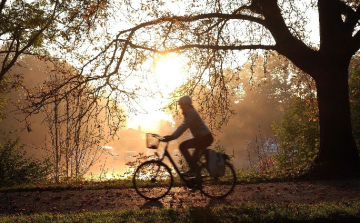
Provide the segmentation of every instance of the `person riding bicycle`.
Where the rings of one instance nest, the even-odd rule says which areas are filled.
[[[192,104],[192,99],[188,96],[184,96],[179,99],[178,103],[180,107],[185,118],[183,122],[175,131],[172,135],[165,136],[162,141],[167,142],[176,139],[181,135],[188,129],[189,129],[194,138],[185,141],[180,144],[179,148],[185,159],[189,165],[190,169],[181,175],[188,176],[194,176],[197,168],[197,160],[201,150],[205,149],[213,143],[213,137],[209,129],[204,122],[198,113],[194,108]],[[193,155],[191,156],[188,149],[195,148]]]

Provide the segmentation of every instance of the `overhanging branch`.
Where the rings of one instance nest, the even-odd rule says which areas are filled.
[[[190,44],[177,47],[166,50],[160,50],[135,44],[131,42],[128,42],[129,46],[133,48],[146,50],[151,51],[155,53],[163,54],[180,51],[183,50],[196,48],[199,49],[203,49],[222,50],[248,50],[255,49],[272,50],[276,50],[276,46],[274,45],[265,45],[257,44],[251,45],[231,46],[208,45],[194,44]],[[118,39],[118,41],[126,41],[128,40]]]
[[[358,7],[356,11],[351,14],[346,22],[347,27],[351,29],[352,30],[353,30],[359,21],[360,17],[360,7]]]
[[[193,22],[198,20],[207,19],[211,19],[216,18],[220,19],[233,20],[244,20],[251,21],[257,23],[261,25],[265,25],[264,20],[259,18],[247,15],[230,14],[214,13],[207,13],[209,14],[204,14],[193,16],[178,16],[164,17],[154,20],[148,22],[142,23],[132,28],[119,32],[119,35],[124,34],[128,32],[133,31],[149,26],[171,21],[188,22]]]
[[[232,46],[226,46],[210,45],[190,44],[191,45],[186,45],[174,48],[169,50],[163,51],[163,53],[167,53],[174,52],[182,50],[194,48],[203,49],[222,50],[238,50],[257,49],[272,50],[276,50],[276,46],[274,45],[262,45],[260,44],[256,45],[252,45]]]

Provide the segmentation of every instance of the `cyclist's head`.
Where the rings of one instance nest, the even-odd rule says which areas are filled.
[[[187,96],[183,96],[179,99],[178,104],[181,105],[192,105],[192,100],[189,96],[185,95]]]

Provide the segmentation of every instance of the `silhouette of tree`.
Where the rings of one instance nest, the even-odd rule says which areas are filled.
[[[360,49],[360,32],[358,32],[358,21],[360,17],[360,10],[355,1],[326,0],[310,1],[305,4],[295,1],[253,0],[251,1],[191,1],[179,3],[182,7],[181,15],[174,15],[160,6],[158,2],[150,3],[146,2],[135,3],[128,1],[124,2],[132,12],[141,11],[144,16],[129,19],[136,25],[127,29],[121,30],[99,55],[112,54],[107,63],[107,68],[103,74],[110,80],[113,76],[121,73],[120,68],[123,63],[130,62],[129,67],[134,69],[142,64],[145,58],[150,58],[157,54],[176,52],[184,54],[189,58],[188,71],[192,73],[190,83],[195,88],[201,84],[209,86],[214,97],[205,97],[209,106],[216,105],[217,109],[228,109],[229,102],[227,97],[229,93],[225,83],[225,68],[232,68],[236,71],[240,67],[237,63],[240,57],[239,50],[265,50],[276,51],[287,58],[296,66],[311,76],[316,81],[317,96],[319,107],[320,129],[320,149],[312,171],[316,173],[336,175],[351,174],[360,170],[360,159],[351,129],[350,109],[348,85],[348,68],[351,57]],[[319,13],[320,44],[315,44],[310,41],[308,30],[305,26],[311,19],[307,13],[312,10]],[[130,59],[125,59],[125,55],[129,58],[137,58],[139,62],[135,63]],[[145,35],[152,38],[144,38]],[[108,85],[113,86],[109,81]]]

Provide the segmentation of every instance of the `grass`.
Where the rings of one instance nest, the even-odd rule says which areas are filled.
[[[73,214],[55,214],[49,213],[35,214],[27,216],[23,215],[14,216],[4,215],[0,215],[0,222],[88,222],[201,222],[211,223],[226,222],[272,222],[276,223],[289,222],[360,222],[360,201],[355,202],[346,202],[322,203],[313,205],[307,204],[271,204],[243,203],[231,206],[221,205],[209,207],[194,207],[183,209],[168,209],[168,208],[152,210],[125,210],[109,212],[108,211],[96,213],[88,212]],[[67,181],[55,185],[50,182],[44,182],[0,189],[1,192],[10,191],[52,190],[83,189],[98,189],[129,188],[133,186],[131,179],[123,179],[121,180],[93,181]],[[269,182],[286,181],[300,179],[307,173],[294,169],[290,171],[266,171],[260,172],[255,170],[251,171],[237,171],[238,183],[250,183]],[[175,177],[175,185],[183,184]]]
[[[100,181],[94,180],[84,180],[86,181],[71,180],[63,181],[57,184],[50,181],[45,181],[34,183],[19,185],[8,187],[1,187],[0,192],[11,192],[30,191],[63,190],[77,189],[90,190],[108,189],[131,188],[133,187],[132,176],[125,179],[113,179]],[[306,174],[307,168],[300,167],[287,170],[277,170],[259,171],[255,168],[246,170],[238,170],[236,174],[237,176],[237,183],[245,183],[247,184],[265,182],[277,182],[292,181],[302,179],[303,181]],[[178,177],[174,176],[174,182],[173,186],[185,186],[185,183]]]
[[[130,179],[123,179],[115,180],[97,181],[66,181],[55,184],[50,181],[46,181],[34,183],[20,185],[8,187],[4,187],[0,188],[0,192],[9,192],[32,191],[60,190],[81,189],[89,190],[110,189],[129,188],[133,187],[132,180]]]
[[[62,215],[43,213],[45,214],[37,214],[29,216],[0,216],[0,222],[64,222],[194,222],[198,223],[245,222],[274,222],[278,223],[285,222],[360,222],[360,202],[354,202],[352,203],[323,203],[314,205],[294,204],[287,205],[283,204],[261,205],[263,204],[242,204],[230,206],[225,205],[210,207],[195,207],[183,209],[127,210],[112,212],[106,212],[96,213],[88,212],[76,214],[66,214]]]

